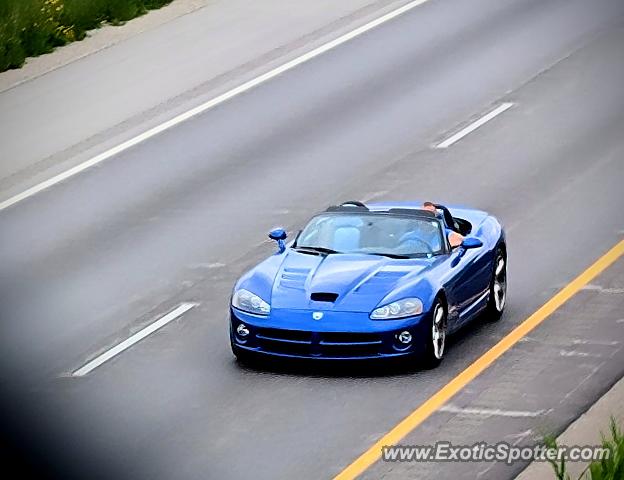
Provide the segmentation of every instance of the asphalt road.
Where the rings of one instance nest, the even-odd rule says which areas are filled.
[[[624,232],[623,188],[624,176],[624,3],[618,0],[582,1],[432,0],[406,14],[71,179],[0,212],[1,385],[9,427],[47,453],[58,468],[126,478],[327,478],[336,474],[378,438],[621,238]],[[278,223],[293,231],[313,213],[335,202],[350,199],[428,199],[471,205],[493,212],[505,223],[509,238],[510,305],[502,323],[477,326],[456,341],[442,367],[430,372],[375,369],[243,369],[235,363],[228,349],[226,320],[228,295],[237,276],[275,248],[265,240],[268,229]],[[186,300],[200,303],[183,317],[81,379],[67,374]],[[561,429],[622,374],[621,349],[593,374],[595,386],[579,400],[570,388],[574,377],[553,385],[557,398],[569,398],[565,412],[552,418],[554,429]],[[514,107],[444,151],[431,146],[502,101],[514,102]],[[458,439],[477,428],[494,437],[491,424],[463,422],[448,435]],[[528,383],[536,411],[552,399],[540,383]],[[624,334],[589,314],[585,317],[619,344]],[[519,467],[482,473],[483,478],[510,478]],[[398,472],[378,463],[369,474],[376,477]],[[434,417],[428,431],[438,431],[448,418]],[[489,376],[479,389],[492,389],[501,377]],[[571,364],[560,361],[552,374],[561,376]],[[441,470],[437,478],[455,478],[458,472]],[[504,409],[509,400],[501,396],[496,407]],[[592,307],[579,304],[577,313]]]
[[[105,27],[94,32],[87,42],[76,42],[63,49],[28,62],[26,69],[14,70],[0,74],[0,142],[3,154],[10,161],[0,162],[0,199],[7,198],[51,177],[96,154],[165,121],[205,100],[212,98],[358,26],[408,0],[301,0],[295,4],[276,0],[176,0],[172,4],[119,27]],[[6,89],[13,75],[44,71],[46,62],[56,68],[44,75]],[[191,14],[180,15],[184,10],[205,5]],[[59,68],[68,57],[76,60]],[[37,132],[35,143],[28,132]]]

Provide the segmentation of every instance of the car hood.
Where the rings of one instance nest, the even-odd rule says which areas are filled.
[[[271,302],[272,308],[332,310],[350,312],[370,312],[392,291],[416,280],[421,273],[432,265],[434,259],[394,259],[375,255],[353,254],[341,254],[322,256],[312,255],[289,251],[276,274],[272,289]],[[338,294],[335,301],[315,301],[310,299],[313,293]]]

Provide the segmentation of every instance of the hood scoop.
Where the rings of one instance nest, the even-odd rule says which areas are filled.
[[[313,292],[310,297],[312,301],[324,302],[328,302],[333,303],[335,302],[339,295],[337,293],[321,292]]]
[[[271,293],[271,308],[276,310],[281,309],[291,309],[300,310],[313,309],[349,312],[370,312],[393,289],[398,288],[432,264],[433,260],[427,259],[393,259],[380,256],[357,254],[341,254],[322,256],[304,255],[297,252],[289,252],[283,260],[279,270],[276,274]]]

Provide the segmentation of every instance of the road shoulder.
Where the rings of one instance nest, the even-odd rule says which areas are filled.
[[[566,429],[557,439],[557,444],[569,446],[601,445],[601,432],[608,436],[611,415],[621,427],[624,423],[624,378],[622,378],[592,406]],[[532,462],[521,474],[516,477],[517,480],[553,480],[555,476],[551,464],[544,462]],[[588,464],[587,462],[568,462],[566,467],[569,474],[573,479],[579,478],[580,474],[584,471]]]
[[[151,10],[146,14],[117,26],[105,25],[100,28],[88,31],[86,39],[55,49],[52,53],[28,58],[22,68],[10,70],[0,73],[0,93],[10,89],[22,83],[32,80],[71,63],[147,31],[158,27],[181,16],[191,13],[214,2],[210,0],[176,0],[160,9]]]

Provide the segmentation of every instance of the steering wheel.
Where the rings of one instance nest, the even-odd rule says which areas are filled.
[[[429,243],[419,238],[412,232],[408,232],[402,236],[399,240],[399,246],[401,246],[405,243],[412,242],[416,242],[419,246],[423,246],[425,253],[432,254],[433,251]]]

